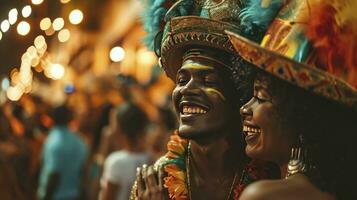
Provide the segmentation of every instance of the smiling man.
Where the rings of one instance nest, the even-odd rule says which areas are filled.
[[[145,25],[149,34],[162,30],[151,41],[155,40],[154,50],[160,58],[160,64],[167,74],[176,84],[172,97],[179,123],[178,129],[172,137],[168,144],[168,153],[156,162],[154,166],[144,166],[137,171],[137,179],[132,191],[132,199],[173,199],[177,200],[188,199],[206,199],[215,200],[238,199],[240,193],[248,184],[262,178],[271,178],[279,174],[266,163],[255,161],[251,161],[244,155],[244,142],[241,136],[242,127],[238,109],[252,95],[253,87],[252,73],[246,62],[241,59],[239,55],[233,52],[233,48],[224,31],[229,30],[240,30],[239,10],[243,7],[240,1],[235,0],[215,1],[208,0],[194,1],[183,0],[175,2],[158,0],[153,2]],[[164,17],[166,24],[159,23]]]

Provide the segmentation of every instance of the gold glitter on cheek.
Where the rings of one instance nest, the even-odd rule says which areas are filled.
[[[213,88],[207,88],[206,91],[209,92],[217,94],[220,98],[221,96],[221,98],[224,102],[226,99],[223,94],[219,91]]]

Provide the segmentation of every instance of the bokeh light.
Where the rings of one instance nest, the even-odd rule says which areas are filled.
[[[61,3],[65,4],[71,1],[72,0],[60,0]]]
[[[61,30],[62,29],[64,25],[64,21],[63,18],[59,18],[61,17],[57,18],[54,20],[52,25],[54,30],[57,31]]]
[[[69,40],[70,36],[70,31],[68,29],[65,29],[61,30],[58,34],[58,40],[61,42],[65,42]]]
[[[114,62],[119,62],[123,60],[125,56],[125,50],[121,47],[115,47],[111,49],[110,54],[110,59]]]
[[[64,67],[60,64],[53,64],[51,65],[46,69],[47,73],[47,76],[48,74],[49,78],[51,78],[55,80],[59,80],[60,79],[64,76],[65,72],[65,71]]]
[[[7,90],[6,95],[7,93],[7,98],[12,101],[18,101],[21,97],[23,93],[22,87],[21,89],[20,86],[16,86],[14,87],[10,86]]]
[[[29,17],[31,15],[32,11],[32,9],[30,5],[26,5],[28,6],[24,6],[22,10],[22,16],[25,18]]]
[[[154,52],[150,51],[149,51],[145,48],[141,48],[137,53],[137,61],[139,66],[145,65],[146,66],[153,66],[156,62],[157,64],[157,58]]]
[[[0,27],[1,31],[5,33],[6,32],[9,30],[10,26],[10,24],[8,20],[3,20],[0,25]]]
[[[69,15],[69,19],[70,23],[75,25],[81,23],[81,22],[83,19],[83,14],[81,10],[77,9],[73,10],[72,10]]]
[[[2,32],[0,30],[0,41],[2,38]]]
[[[50,18],[46,17],[47,18],[43,18],[40,22],[40,29],[44,31],[49,29],[51,26],[51,22]]]
[[[25,21],[21,21],[17,26],[17,30],[18,34],[23,36],[27,35],[30,31],[30,25],[29,23]]]
[[[8,89],[10,86],[10,80],[6,77],[2,80],[1,85],[2,90],[4,90],[4,91]]]
[[[42,0],[31,0],[31,1],[34,5],[38,5],[42,3],[44,1]]]
[[[16,23],[18,16],[18,12],[16,8],[14,8],[10,10],[8,16],[9,25],[10,23],[11,25]]]

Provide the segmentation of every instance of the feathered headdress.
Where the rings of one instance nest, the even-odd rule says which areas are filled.
[[[357,7],[357,0],[332,0],[328,1],[316,0],[310,0],[309,3],[310,4],[309,19],[304,19],[307,23],[305,31],[307,36],[312,42],[316,50],[318,66],[331,73],[344,78],[350,84],[357,88],[357,13],[356,15]]]

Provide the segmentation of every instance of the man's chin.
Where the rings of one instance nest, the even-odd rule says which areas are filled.
[[[178,131],[178,135],[182,138],[187,139],[194,139],[199,137],[203,137],[201,136],[205,134],[202,134],[202,132],[195,130],[191,129],[193,128],[185,127],[179,127]]]

